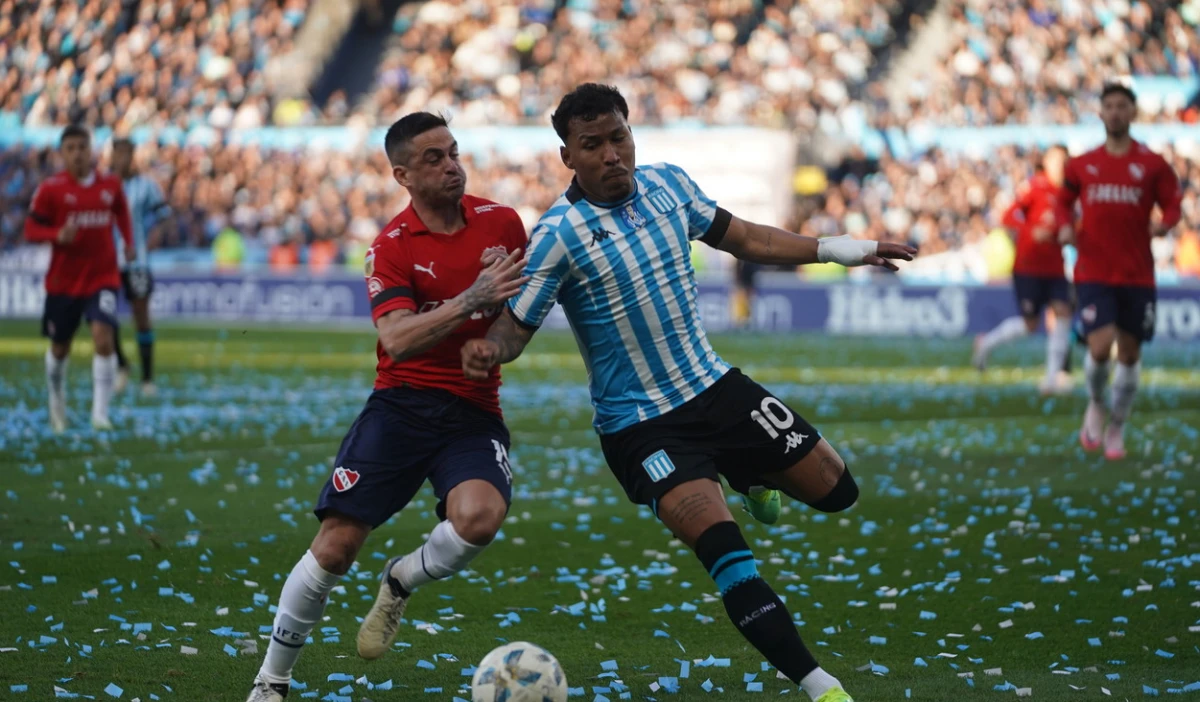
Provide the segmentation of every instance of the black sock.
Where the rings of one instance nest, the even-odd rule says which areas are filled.
[[[142,381],[146,383],[151,382],[153,375],[153,348],[155,336],[153,330],[139,331],[137,335],[142,372]]]
[[[118,368],[124,370],[128,368],[128,360],[123,351],[121,343],[119,327],[114,327],[113,334],[114,349],[117,359]]]
[[[1064,358],[1062,370],[1069,375],[1072,371],[1072,345],[1069,344],[1067,348],[1066,354]]]
[[[697,540],[695,552],[719,588],[728,616],[740,633],[780,672],[797,684],[819,665],[805,646],[784,604],[770,586],[759,576],[753,556],[735,522],[722,522],[706,530]]]

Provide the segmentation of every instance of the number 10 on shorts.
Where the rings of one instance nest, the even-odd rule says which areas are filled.
[[[791,410],[783,403],[775,397],[768,396],[761,402],[761,409],[752,410],[750,416],[767,432],[771,439],[777,439],[780,435],[780,431],[789,429],[793,426],[795,419]]]

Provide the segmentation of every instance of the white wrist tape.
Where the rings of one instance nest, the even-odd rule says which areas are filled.
[[[863,265],[863,258],[876,254],[878,246],[877,241],[851,239],[847,234],[835,237],[828,237],[820,239],[818,245],[818,259],[820,263],[827,263],[832,262],[846,267],[850,267]]]

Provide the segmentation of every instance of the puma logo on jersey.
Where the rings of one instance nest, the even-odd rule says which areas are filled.
[[[432,262],[426,267],[415,264],[413,266],[414,270],[417,271],[424,272],[436,280],[437,277],[433,270],[434,263],[436,262]]]

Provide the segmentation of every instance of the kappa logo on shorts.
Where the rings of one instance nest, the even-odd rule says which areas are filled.
[[[796,432],[791,432],[786,437],[786,445],[785,454],[790,453],[790,451],[801,446],[805,440],[810,436]]]
[[[337,466],[334,470],[332,478],[332,483],[336,491],[340,493],[348,491],[356,485],[360,478],[360,472],[347,469],[341,466]]]
[[[653,482],[658,482],[665,478],[675,471],[676,468],[664,450],[659,450],[652,454],[641,463]]]

